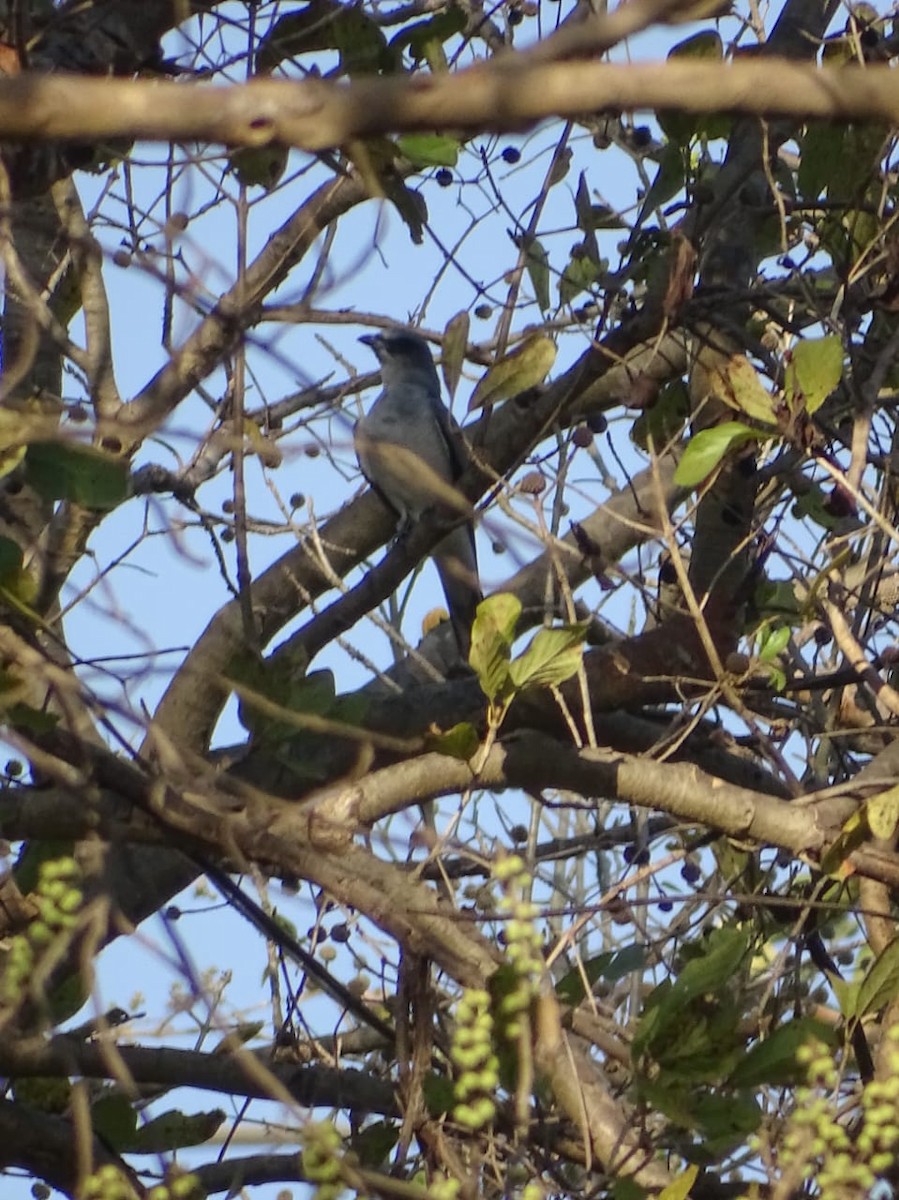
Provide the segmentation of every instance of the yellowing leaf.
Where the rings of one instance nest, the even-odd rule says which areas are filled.
[[[668,59],[686,58],[699,59],[712,59],[719,60],[723,59],[723,45],[720,35],[714,30],[704,30],[687,38],[674,46],[668,53]]]
[[[509,687],[509,661],[517,623],[522,611],[521,603],[514,595],[507,593],[498,593],[481,602],[478,606],[472,630],[469,663],[477,675],[482,691],[491,703]]]
[[[659,1200],[687,1200],[699,1172],[699,1167],[695,1163],[686,1169],[678,1178],[664,1188],[659,1196]]]
[[[807,413],[813,414],[836,387],[841,379],[843,364],[843,349],[841,339],[834,334],[820,339],[804,340],[795,347],[785,373],[785,391],[791,408],[803,407]]]
[[[576,673],[581,662],[587,630],[586,623],[539,630],[526,651],[510,665],[510,679],[517,689],[542,686],[552,686],[560,684]]]
[[[24,457],[27,449],[26,445],[0,450],[0,478],[9,474],[20,464]]]
[[[721,376],[721,386],[718,396],[727,404],[750,417],[766,424],[774,424],[774,405],[771,395],[762,384],[756,370],[745,356],[739,355],[731,358]]]
[[[441,364],[442,373],[450,398],[454,397],[460,378],[467,348],[470,320],[467,311],[461,311],[450,320],[444,331]]]
[[[712,326],[697,326],[696,335],[699,342],[689,381],[690,394],[694,413],[698,413],[701,405],[712,403],[712,413],[706,415],[705,424],[719,415],[713,410],[716,403],[738,411],[766,425],[775,425],[774,400],[763,385],[755,369],[740,349],[740,345],[735,338]]]
[[[556,347],[551,339],[541,334],[533,334],[523,340],[518,347],[488,370],[475,389],[468,406],[468,412],[517,395],[541,382],[551,369],[556,357]]]
[[[587,254],[583,253],[573,254],[559,281],[559,296],[561,304],[570,304],[573,299],[583,291],[591,287],[602,275],[607,266],[606,261],[596,262]]]
[[[886,791],[868,799],[866,803],[866,808],[868,823],[872,834],[879,839],[890,839],[893,835],[899,822],[899,785],[895,785]]]

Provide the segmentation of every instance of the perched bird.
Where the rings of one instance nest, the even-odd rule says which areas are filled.
[[[452,529],[433,551],[460,654],[467,660],[475,608],[482,598],[479,582],[471,507],[454,485],[465,469],[466,459],[462,438],[442,400],[439,379],[429,347],[421,337],[407,332],[366,335],[359,340],[371,348],[381,364],[383,390],[368,414],[356,423],[353,442],[362,472],[372,486],[400,518],[399,533],[403,532],[433,506],[469,518]]]

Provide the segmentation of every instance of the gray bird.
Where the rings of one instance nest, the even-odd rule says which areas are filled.
[[[432,507],[470,516],[471,506],[454,486],[466,466],[466,457],[461,436],[442,400],[438,376],[428,344],[418,335],[400,332],[364,336],[359,340],[371,348],[381,364],[383,390],[368,414],[358,421],[354,430],[354,443],[361,470],[371,485],[400,518],[400,534]],[[467,660],[472,622],[482,595],[479,584],[473,524],[469,519],[452,529],[433,552],[461,656]]]

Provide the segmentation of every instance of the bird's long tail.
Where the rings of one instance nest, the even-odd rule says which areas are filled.
[[[469,523],[454,528],[436,547],[433,556],[443,588],[450,617],[461,656],[467,662],[471,641],[471,629],[477,606],[483,598],[479,580],[473,528]]]

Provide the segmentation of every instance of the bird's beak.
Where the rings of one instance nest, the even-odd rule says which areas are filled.
[[[369,347],[380,357],[379,351],[382,343],[382,338],[380,334],[369,334],[359,337],[358,341],[363,344]]]

